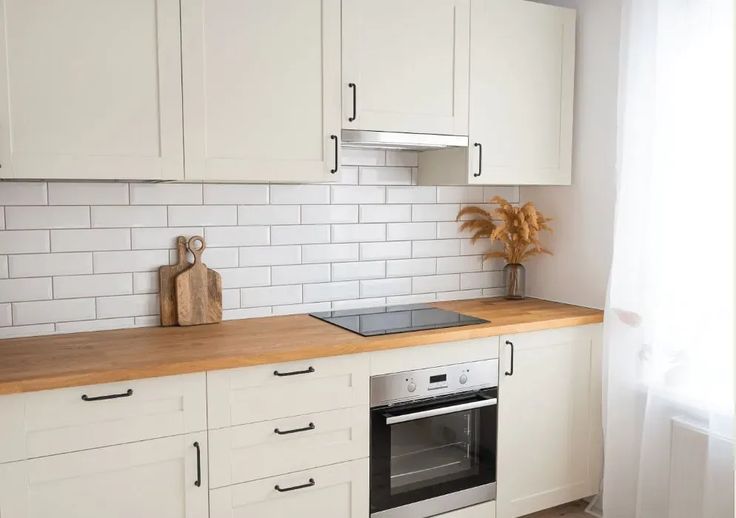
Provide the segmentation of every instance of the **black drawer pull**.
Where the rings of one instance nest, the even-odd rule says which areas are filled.
[[[199,442],[195,441],[192,445],[196,448],[197,458],[197,479],[194,484],[195,486],[200,487],[201,485],[201,455]]]
[[[357,87],[355,83],[348,83],[348,87],[352,89],[353,96],[352,97],[352,116],[347,119],[351,122],[356,121],[357,115]]]
[[[481,176],[482,172],[482,144],[478,143],[474,143],[474,147],[477,147],[479,151],[478,166],[478,172],[473,174],[474,177],[478,177]]]
[[[316,484],[313,478],[310,478],[308,483],[300,485],[290,487],[286,488],[281,488],[278,484],[274,486],[274,489],[280,492],[285,492],[306,488],[311,487],[315,485]]]
[[[283,372],[283,373],[276,370],[272,373],[276,376],[282,377],[298,375],[307,374],[315,372],[315,369],[311,366],[307,369],[299,371],[285,372]]]
[[[506,373],[503,373],[507,376],[512,376],[514,372],[514,344],[510,341],[506,340],[505,344],[510,346],[511,355],[510,356],[510,370],[504,372]]]
[[[316,429],[315,428],[314,422],[310,422],[308,426],[300,428],[290,430],[282,431],[278,428],[274,428],[274,433],[278,434],[279,435],[286,435],[301,432],[307,431]]]
[[[330,171],[331,174],[335,174],[338,170],[339,166],[338,160],[339,162],[338,151],[339,145],[338,138],[336,135],[332,135],[330,136],[331,140],[334,140],[334,167]]]
[[[133,389],[128,389],[125,393],[113,394],[100,396],[90,397],[86,394],[82,395],[81,399],[88,402],[97,401],[107,400],[120,398],[129,397],[133,395]]]

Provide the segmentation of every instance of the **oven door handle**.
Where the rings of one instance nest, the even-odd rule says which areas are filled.
[[[446,407],[442,407],[406,414],[395,416],[386,417],[386,424],[391,425],[426,418],[444,415],[484,407],[497,405],[498,401],[497,398],[490,398]]]

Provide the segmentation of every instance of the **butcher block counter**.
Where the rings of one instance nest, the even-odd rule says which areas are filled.
[[[596,323],[603,322],[603,311],[536,299],[513,301],[501,299],[474,299],[461,301],[438,302],[431,305],[491,321],[487,323],[460,327],[369,337],[361,336],[306,315],[297,315],[239,320],[194,327],[143,328],[0,340],[0,394],[16,393],[257,365],[415,346]]]

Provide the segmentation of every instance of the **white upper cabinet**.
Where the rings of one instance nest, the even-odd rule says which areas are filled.
[[[521,0],[471,0],[469,149],[452,149],[421,153],[420,159],[420,182],[430,184],[557,185],[570,185],[571,177],[575,40],[575,11]]]
[[[182,179],[183,172],[179,0],[1,0],[0,10],[0,178],[101,179]]]
[[[349,129],[454,135],[468,135],[468,99],[470,0],[343,0],[342,42],[343,46],[343,105],[342,128]]]
[[[186,179],[212,181],[323,181],[331,179],[339,161],[340,107],[340,0],[182,0],[183,76]]]

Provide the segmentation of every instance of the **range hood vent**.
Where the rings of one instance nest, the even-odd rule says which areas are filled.
[[[401,149],[406,150],[426,150],[468,146],[468,136],[407,133],[342,129],[342,144],[347,147]]]

